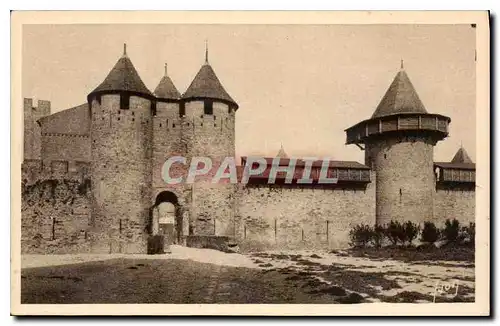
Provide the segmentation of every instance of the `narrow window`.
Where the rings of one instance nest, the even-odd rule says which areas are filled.
[[[180,117],[184,117],[185,115],[185,105],[184,103],[180,103],[179,108],[179,115]]]
[[[156,103],[155,101],[151,101],[150,107],[151,111],[151,114],[154,116],[156,116]]]
[[[212,115],[213,113],[213,102],[211,101],[205,100],[204,103],[204,114],[207,115]]]
[[[122,93],[120,95],[120,109],[123,110],[128,110],[129,108],[129,104],[130,96],[128,94]]]

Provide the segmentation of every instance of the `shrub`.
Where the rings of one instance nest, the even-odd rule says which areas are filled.
[[[385,227],[381,225],[375,225],[375,226],[373,229],[372,236],[372,240],[373,244],[376,248],[380,248],[386,235],[385,232]]]
[[[356,225],[351,229],[349,233],[350,241],[350,245],[356,247],[361,247],[363,248],[367,246],[371,241],[373,237],[373,232],[372,228],[368,225],[360,224],[361,225]]]
[[[462,231],[460,237],[460,241],[463,243],[473,247],[475,246],[475,223],[470,221],[469,226],[466,226],[462,227]]]
[[[444,239],[448,242],[455,242],[458,240],[460,228],[460,224],[459,224],[458,220],[454,219],[451,222],[448,218],[445,222],[445,226],[443,230],[442,231],[442,235]]]
[[[433,244],[438,240],[440,236],[440,232],[433,222],[424,222],[424,226],[421,235],[421,241],[424,242],[428,243]]]
[[[385,231],[385,233],[387,237],[391,242],[393,245],[397,245],[399,241],[400,242],[404,241],[405,238],[403,226],[398,222],[392,221],[386,226]]]
[[[402,240],[403,245],[406,241],[409,245],[411,245],[413,240],[417,237],[420,230],[419,226],[417,224],[410,221],[408,221],[404,223],[403,228],[403,233],[404,237]]]

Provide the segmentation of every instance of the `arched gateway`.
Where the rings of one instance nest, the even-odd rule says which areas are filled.
[[[152,217],[151,234],[154,236],[163,236],[163,242],[165,246],[172,244],[177,244],[182,242],[183,229],[183,225],[181,209],[177,196],[173,192],[167,191],[161,191],[156,197],[155,202],[152,208]]]

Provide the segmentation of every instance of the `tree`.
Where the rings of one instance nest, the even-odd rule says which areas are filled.
[[[426,243],[433,244],[438,240],[440,236],[440,232],[433,222],[424,222],[424,226],[421,235],[421,241]]]

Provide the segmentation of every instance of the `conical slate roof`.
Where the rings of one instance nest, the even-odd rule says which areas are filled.
[[[145,94],[147,95],[154,96],[144,84],[131,61],[124,50],[124,54],[118,61],[101,84],[90,93],[96,93],[114,91],[126,91]]]
[[[473,163],[466,151],[463,147],[460,147],[460,148],[457,152],[453,158],[451,162],[454,163],[465,163],[469,164]]]
[[[175,100],[180,98],[182,96],[181,95],[175,86],[173,82],[167,73],[167,65],[165,65],[165,74],[163,78],[162,78],[157,86],[154,91],[154,95],[158,98],[163,99],[171,99]]]
[[[206,62],[201,68],[188,88],[182,97],[183,99],[196,98],[209,98],[221,100],[225,101],[237,106],[236,102],[231,98],[222,85],[219,80],[211,66]]]
[[[392,83],[388,89],[374,113],[373,113],[372,118],[376,118],[395,114],[406,113],[427,113],[427,112],[416,91],[405,71],[402,68],[395,77]]]
[[[280,149],[276,156],[276,157],[283,158],[288,158],[288,156],[284,150],[283,146],[281,145]]]

